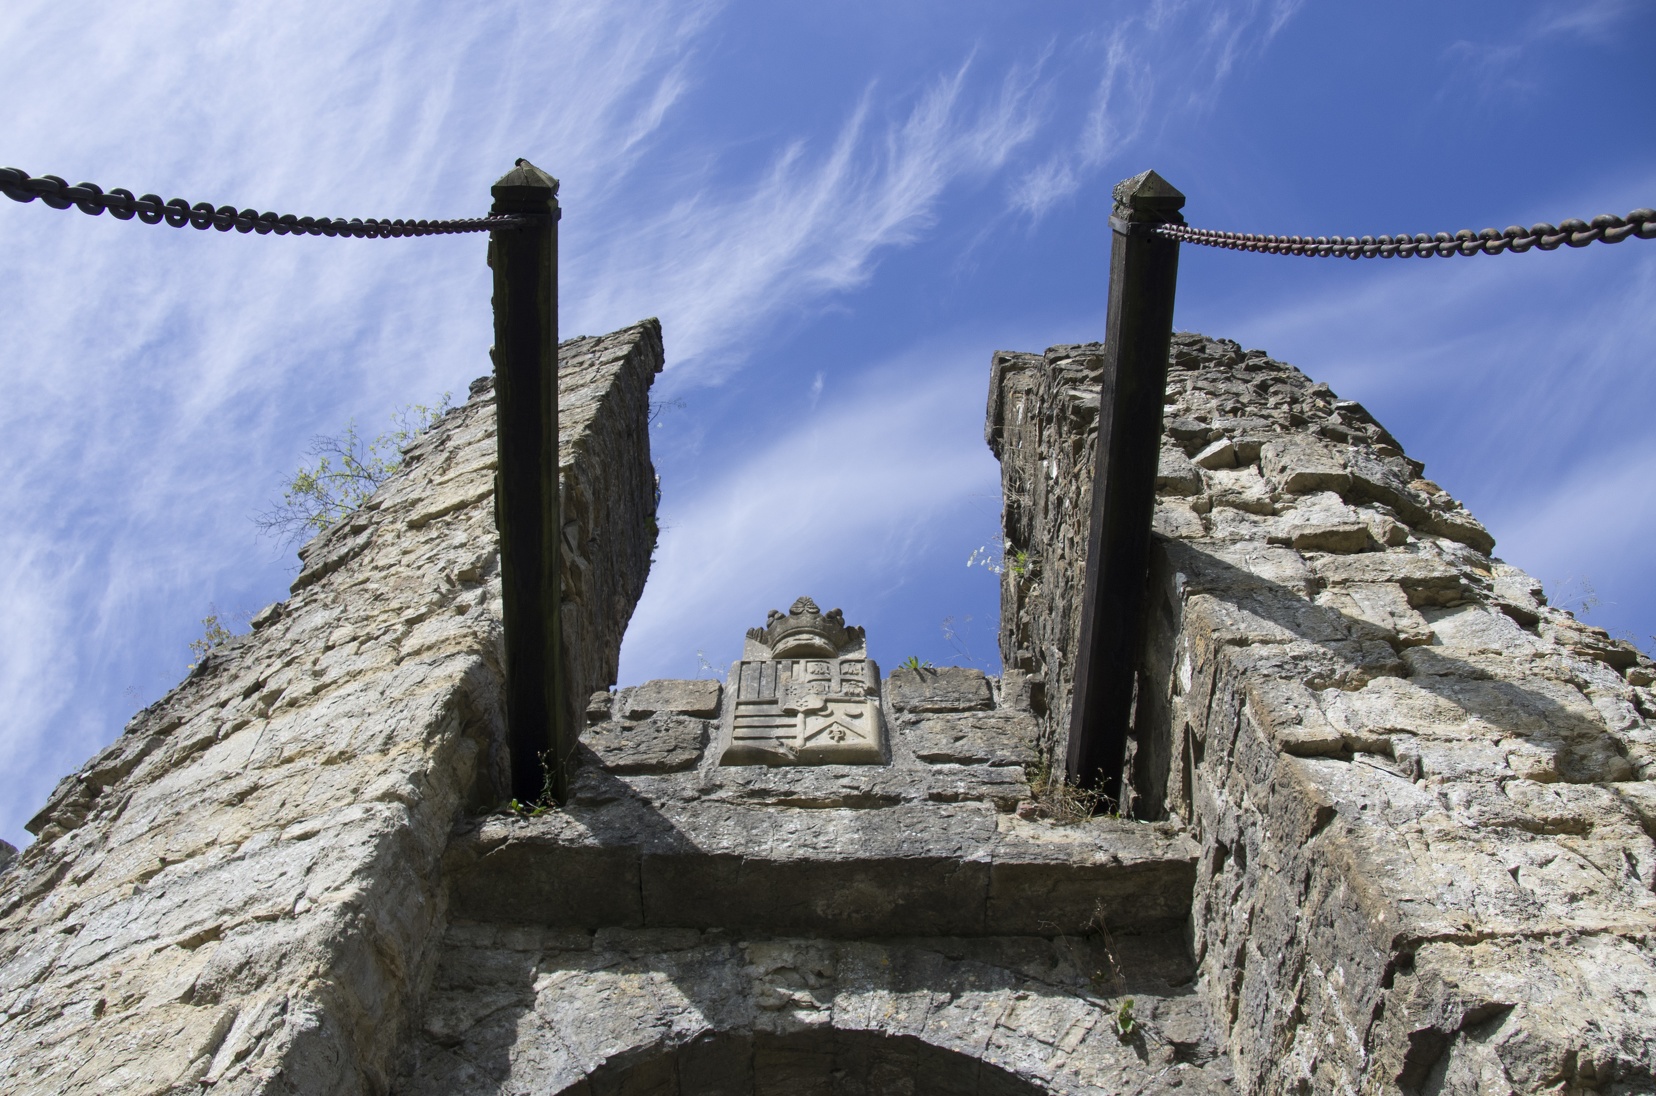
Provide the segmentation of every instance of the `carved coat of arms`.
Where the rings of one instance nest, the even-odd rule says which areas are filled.
[[[764,627],[748,631],[742,659],[731,667],[726,691],[721,764],[878,764],[887,761],[886,736],[880,708],[880,675],[877,665],[867,657],[864,629],[846,626],[840,609],[823,614],[812,599],[801,596],[786,614],[772,609]]]

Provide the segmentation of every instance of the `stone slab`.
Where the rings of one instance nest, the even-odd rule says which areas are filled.
[[[1134,937],[1116,958],[1098,937],[942,938],[866,941],[712,931],[621,930],[579,936],[557,930],[460,923],[451,926],[431,988],[431,1004],[391,1089],[406,1096],[492,1096],[509,1091],[708,1096],[771,1093],[1077,1096],[1124,1092],[1148,1096],[1230,1094],[1230,1068],[1191,984],[1191,965],[1177,934]],[[1135,1038],[1119,1039],[1112,1021],[1123,994],[1133,997],[1139,1027]]]
[[[1036,721],[1030,712],[1002,710],[993,712],[939,713],[898,717],[894,734],[900,735],[918,759],[933,764],[1034,766],[1038,760]]]
[[[619,774],[652,774],[682,771],[694,768],[700,760],[709,738],[708,721],[683,715],[665,714],[652,716],[641,722],[607,721],[590,725],[582,731],[581,742],[593,752],[597,761],[610,771]]]
[[[928,712],[954,712],[986,710],[992,706],[992,697],[988,680],[982,671],[966,667],[943,667],[915,669],[904,667],[893,671],[886,683],[888,703],[897,711]]]
[[[626,720],[640,720],[661,712],[677,713],[711,719],[719,713],[721,682],[710,679],[664,679],[650,681],[628,691],[624,702]]]
[[[826,935],[976,935],[1080,933],[1101,916],[1114,931],[1176,927],[1187,916],[1195,846],[1175,828],[1104,819],[1068,826],[1014,820],[981,803],[911,804],[869,809],[803,809],[617,800],[598,809],[553,812],[536,818],[491,817],[456,835],[445,863],[457,916],[483,921],[589,928],[612,924],[664,928],[721,928]]]

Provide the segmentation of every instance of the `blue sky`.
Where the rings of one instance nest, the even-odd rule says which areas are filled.
[[[657,390],[672,405],[653,432],[666,532],[623,654],[622,683],[728,664],[746,628],[806,592],[868,627],[873,656],[995,665],[996,578],[965,560],[998,537],[998,472],[980,437],[989,353],[1100,338],[1105,311],[1110,186],[1151,166],[1187,193],[1192,224],[1245,231],[1353,235],[1494,227],[1656,206],[1656,148],[1642,123],[1656,96],[1648,55],[1656,9],[1638,2],[1148,3],[384,3],[11,0],[0,17],[0,71],[13,91],[0,146],[5,165],[199,201],[330,216],[459,216],[483,211],[491,182],[522,155],[561,177],[564,335],[661,317],[670,365]],[[233,618],[284,596],[294,556],[253,528],[314,435],[379,426],[400,403],[428,401],[487,371],[490,319],[482,237],[387,241],[260,238],[138,225],[0,201],[0,324],[5,346],[0,432],[0,835],[16,844],[50,787],[180,679],[210,606]],[[1610,630],[1652,647],[1656,600],[1644,563],[1656,534],[1656,244],[1635,240],[1612,247],[1474,259],[1347,262],[1183,250],[1177,325],[1263,348],[1366,404],[1497,536],[1499,552]],[[832,498],[801,490],[828,473]]]

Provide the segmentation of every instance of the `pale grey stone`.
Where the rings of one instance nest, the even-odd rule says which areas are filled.
[[[928,667],[917,669],[902,667],[893,672],[887,680],[888,700],[895,710],[919,712],[951,712],[983,710],[992,707],[991,693],[988,681],[982,671],[967,667]]]
[[[1321,558],[1314,563],[1317,576],[1328,585],[1395,583],[1403,589],[1412,608],[1452,605],[1464,599],[1467,580],[1460,571],[1439,558],[1410,552],[1387,552],[1360,555],[1343,558]]]
[[[1185,496],[1196,494],[1202,490],[1202,477],[1195,464],[1179,449],[1165,444],[1161,450],[1158,467],[1156,486],[1158,492],[1174,495]]]
[[[1330,490],[1340,492],[1350,487],[1353,478],[1333,448],[1326,443],[1302,436],[1286,435],[1267,442],[1261,446],[1260,461],[1263,475],[1285,492],[1294,493]]]
[[[823,612],[810,597],[800,597],[786,614],[771,609],[765,626],[748,630],[742,659],[732,665],[727,678],[730,684],[721,718],[719,762],[725,765],[881,764],[887,760],[887,735],[880,702],[881,686],[878,665],[866,657],[866,640],[862,627],[846,626],[840,609]]]
[[[1223,437],[1257,441],[1258,471],[1238,443],[1239,468],[1204,470],[1205,497],[1159,501],[1151,626],[1128,765],[1135,813],[1186,820],[1203,845],[1190,918],[1201,993],[1241,1091],[1512,1093],[1642,1090],[1656,1083],[1656,1024],[1597,987],[1650,985],[1656,963],[1645,941],[1656,938],[1656,806],[1641,790],[1656,772],[1656,670],[1631,647],[1550,608],[1532,578],[1487,557],[1493,538],[1365,413],[1293,370],[1215,340],[1175,336],[1165,416],[1185,453]],[[1057,376],[1076,351],[1057,348],[1026,364],[1020,389],[1026,444],[1001,451],[1009,544],[1044,556],[1040,591],[1003,583],[1003,658],[1047,680],[1054,714],[1039,721],[1041,750],[1062,759],[1094,439],[1055,428],[1080,420]]]
[[[280,618],[283,608],[283,602],[273,602],[257,612],[249,619],[250,627],[255,631],[262,629]]]
[[[1166,537],[1185,539],[1200,537],[1205,533],[1207,528],[1200,515],[1191,506],[1174,503],[1170,500],[1155,509],[1152,520],[1152,527],[1155,532]]]
[[[1227,437],[1222,437],[1204,448],[1191,458],[1194,464],[1207,469],[1224,469],[1233,468],[1239,463],[1235,444]]]
[[[501,798],[504,781],[499,576],[493,561],[494,414],[488,384],[408,449],[402,469],[362,509],[307,545],[293,595],[252,634],[219,649],[168,696],[138,715],[119,738],[63,783],[31,824],[37,844],[0,877],[0,1071],[7,1093],[122,1092],[385,1092],[401,1032],[415,1030],[420,983],[436,957],[445,917],[443,855],[457,816]],[[560,347],[561,457],[569,519],[578,549],[597,536],[615,547],[567,577],[564,623],[576,649],[569,668],[580,699],[603,684],[649,557],[643,515],[653,511],[653,478],[646,449],[647,389],[661,362],[658,329],[650,322],[603,338],[571,340]],[[610,500],[604,511],[582,511],[578,500],[590,488]]]
[[[626,702],[626,718],[633,720],[642,719],[659,712],[671,712],[711,719],[718,714],[721,691],[720,682],[711,679],[652,680],[629,692]]]
[[[1188,993],[1175,988],[1190,977],[1188,959],[1164,968],[1132,962],[1124,968],[1123,988],[1133,995],[1143,1026],[1134,1042],[1116,1039],[1111,1021],[1116,1001],[1097,995],[1088,977],[1107,961],[1086,941],[973,942],[857,942],[784,936],[767,939],[698,934],[667,944],[646,931],[606,934],[601,951],[576,962],[548,956],[530,994],[521,997],[515,979],[485,992],[440,981],[433,987],[434,1007],[449,1017],[444,1038],[423,1037],[396,1087],[400,1093],[472,1096],[532,1077],[580,1091],[698,1096],[726,1092],[971,1093],[1025,1096],[1103,1091],[1229,1093],[1229,1074],[1209,1028],[1190,1014]],[[1145,951],[1177,951],[1176,937],[1144,937]]]
[[[905,717],[898,723],[898,730],[917,758],[932,764],[1003,765],[1031,766],[1037,762],[1035,719],[1030,713],[1016,711],[962,712]]]
[[[1274,515],[1277,510],[1269,487],[1257,467],[1249,466],[1238,469],[1216,469],[1208,474],[1209,491],[1213,505],[1265,516]]]
[[[606,721],[588,725],[580,738],[606,769],[619,774],[665,773],[685,770],[695,767],[707,742],[707,721],[693,717],[663,713],[641,721]]]
[[[1002,575],[1001,682],[954,670],[881,681],[861,633],[804,599],[748,635],[742,663],[799,666],[800,699],[859,698],[893,718],[881,764],[722,765],[692,704],[733,706],[745,683],[656,683],[610,692],[615,643],[647,563],[651,481],[640,447],[656,332],[647,326],[563,347],[564,465],[577,633],[572,704],[592,718],[567,804],[490,814],[502,788],[498,566],[488,502],[494,447],[488,385],[409,451],[405,470],[360,512],[308,547],[297,593],[256,633],[224,648],[59,786],[33,822],[37,843],[0,876],[0,1072],[21,1091],[436,1092],[1134,1092],[1636,1092],[1656,1079],[1656,1026],[1639,1002],[1655,995],[1656,666],[1629,646],[1550,607],[1533,579],[1486,556],[1475,521],[1360,408],[1260,352],[1190,334],[1173,339],[1166,409],[1179,456],[1225,436],[1243,467],[1201,470],[1198,493],[1159,501],[1123,816],[1086,818],[1052,786],[1065,752],[1103,349],[1096,344],[994,356],[986,436],[1002,461],[1007,551],[1025,564]],[[1341,555],[1327,535],[1363,528],[1364,551]],[[1115,1023],[1130,996],[1137,1027],[1123,1039]]]

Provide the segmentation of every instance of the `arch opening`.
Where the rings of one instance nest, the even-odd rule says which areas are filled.
[[[673,1048],[658,1048],[605,1063],[559,1096],[1047,1096],[1047,1088],[966,1054],[941,1048],[914,1037],[828,1029],[786,1034],[709,1034]]]

